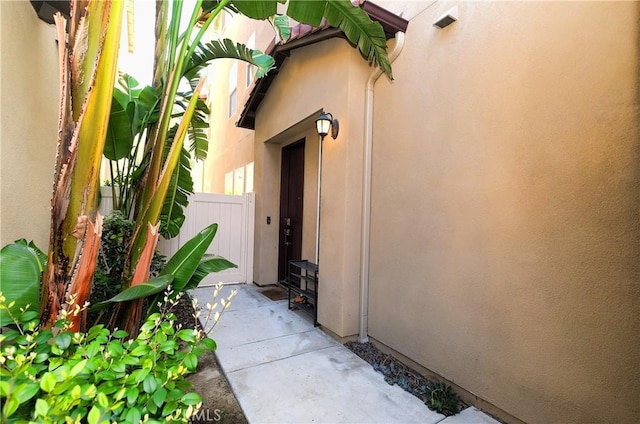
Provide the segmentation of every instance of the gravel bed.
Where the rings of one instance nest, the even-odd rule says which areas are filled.
[[[415,370],[406,365],[391,355],[381,352],[375,345],[370,342],[363,343],[353,342],[348,342],[343,345],[353,352],[368,363],[377,371],[383,374],[385,381],[391,385],[395,384],[412,394],[424,402],[432,409],[438,409],[433,407],[433,398],[432,394],[435,390],[436,394],[441,393],[446,386],[437,382],[430,380]],[[468,406],[454,395],[455,399],[451,405],[442,411],[437,411],[448,415],[453,415]]]

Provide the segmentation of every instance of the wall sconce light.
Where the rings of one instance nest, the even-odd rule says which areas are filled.
[[[315,264],[319,264],[320,238],[320,216],[321,194],[322,164],[323,144],[324,137],[330,133],[331,133],[331,137],[336,140],[339,130],[339,123],[337,119],[335,119],[331,113],[323,112],[316,120],[316,129],[319,136],[318,169],[318,178],[317,201],[316,228],[316,241]]]
[[[319,135],[323,138],[331,131],[331,138],[336,139],[339,132],[339,124],[338,120],[333,118],[332,114],[323,112],[320,116],[316,121],[316,128]]]

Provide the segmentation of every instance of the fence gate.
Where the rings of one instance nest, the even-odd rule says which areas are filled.
[[[241,196],[215,194],[209,193],[195,193],[189,197],[189,205],[185,213],[185,221],[178,236],[169,240],[159,239],[158,250],[169,258],[185,243],[207,226],[213,223],[218,223],[218,230],[214,239],[206,253],[223,256],[239,267],[208,275],[199,286],[213,285],[219,282],[230,283],[253,283],[253,258],[255,197],[253,193],[245,194]],[[111,192],[103,188],[102,192],[103,196],[100,209],[103,214],[111,209]]]

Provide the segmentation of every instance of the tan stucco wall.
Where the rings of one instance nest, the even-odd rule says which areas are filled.
[[[456,3],[437,3],[416,16],[410,23],[403,52],[394,65],[395,83],[377,82],[374,135],[369,335],[528,423],[628,423],[640,421],[640,231],[639,64],[640,4],[636,2],[459,2],[460,20],[441,32],[431,26],[437,17]]]
[[[34,241],[43,250],[47,250],[49,226],[49,210],[55,158],[57,122],[58,82],[57,49],[54,27],[39,20],[28,1],[1,1],[0,6],[0,43],[2,52],[0,66],[0,246],[21,238]]]
[[[308,122],[301,122],[289,130],[286,135],[272,139],[259,147],[259,158],[256,162],[261,172],[256,181],[259,188],[256,189],[256,197],[260,199],[260,207],[256,209],[256,231],[255,249],[261,264],[255,265],[254,277],[255,281],[262,285],[277,283],[278,250],[279,224],[280,211],[279,207],[281,158],[283,147],[304,139],[305,147],[303,217],[302,258],[313,261],[315,256],[316,240],[316,224],[318,153],[318,138],[314,127]],[[267,224],[267,217],[271,217],[271,224]]]
[[[225,174],[229,173],[254,161],[254,131],[235,126],[252,86],[247,87],[245,77],[247,63],[228,59],[214,60],[210,66],[208,85],[208,93],[211,112],[209,118],[210,125],[209,132],[209,147],[208,156],[205,162],[197,164],[195,168],[196,178],[202,182],[197,184],[203,192],[224,193],[225,185]],[[274,35],[273,29],[267,21],[253,21],[241,16],[235,16],[227,14],[224,29],[220,34],[211,33],[212,38],[218,39],[227,38],[246,44],[253,33],[255,38],[255,48],[262,51],[266,50]],[[233,63],[237,63],[237,90],[238,96],[236,113],[229,117],[229,85],[230,73]]]
[[[280,146],[264,142],[278,137],[281,132],[303,121],[308,125],[300,130],[307,134],[307,149],[317,150],[317,141],[312,124],[307,118],[318,113],[322,108],[340,120],[340,132],[337,140],[327,137],[324,142],[323,161],[320,242],[320,294],[319,323],[342,337],[357,333],[357,320],[360,224],[362,185],[362,151],[363,129],[360,124],[363,105],[364,79],[370,70],[355,51],[343,39],[331,39],[306,48],[292,51],[258,111],[255,136],[256,184],[256,246],[254,274],[259,283],[274,283],[277,276],[277,253],[278,227],[266,225],[265,216],[279,217]],[[312,224],[305,229],[305,252],[309,253],[308,242],[310,238],[315,244],[315,216]],[[309,199],[309,204],[305,203],[305,215],[315,211],[315,201]],[[282,144],[298,140],[293,135]],[[304,183],[308,186],[316,180]]]

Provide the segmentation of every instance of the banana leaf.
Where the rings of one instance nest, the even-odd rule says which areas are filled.
[[[47,255],[38,247],[37,247],[33,241],[31,241],[27,243],[25,239],[21,239],[14,242],[17,244],[21,244],[26,245],[31,248],[35,252],[38,257],[38,258],[43,269],[46,267],[47,259]]]
[[[156,122],[159,114],[159,99],[160,93],[150,86],[140,87],[138,81],[130,75],[124,74],[118,81],[120,86],[114,89],[113,96],[127,112],[133,134],[139,134],[145,129],[148,124]]]
[[[173,286],[174,293],[172,297],[183,291],[191,279],[199,265],[214,237],[217,231],[218,225],[215,222],[204,229],[181,247],[169,260],[161,272],[160,276],[170,275],[174,277]],[[159,296],[157,295],[149,301],[149,314],[158,311],[158,304]]]
[[[208,122],[196,110],[188,128],[189,147],[189,151],[197,161],[206,159],[208,151],[208,139],[207,130],[209,126]]]
[[[119,87],[114,88],[112,105],[104,151],[104,156],[110,160],[115,161],[131,156],[135,138],[149,125],[157,121],[159,113],[159,93],[151,87],[147,86],[141,88],[136,79],[126,74],[117,80]]]
[[[269,18],[269,22],[270,22],[272,26],[279,36],[281,40],[288,40],[290,36],[291,28],[289,24],[289,20],[288,16],[284,15],[276,15]]]
[[[181,152],[180,161],[179,165],[175,168],[160,216],[160,233],[166,240],[177,236],[185,219],[184,211],[189,203],[188,196],[193,193],[193,182],[191,174],[190,161],[189,153],[183,148]]]
[[[137,99],[142,112],[144,112],[144,117],[141,124],[141,129],[145,129],[148,124],[157,122],[159,115],[159,101],[160,93],[152,87],[146,85],[141,91]],[[141,133],[141,130],[137,131]]]
[[[221,3],[221,1],[217,0],[203,0],[202,5],[203,13],[209,13],[218,7]],[[233,6],[233,4],[226,4],[223,8],[235,14],[239,13],[238,9]]]
[[[116,161],[129,156],[134,142],[134,136],[128,114],[124,107],[117,101],[112,101],[111,110],[103,154],[108,160]]]
[[[348,40],[359,49],[361,53],[368,61],[380,67],[390,79],[393,79],[390,62],[386,50],[386,37],[380,24],[372,21],[362,9],[353,5],[350,0],[289,0],[286,14],[298,22],[320,27],[323,17],[331,26],[339,28],[344,32]],[[232,3],[240,12],[253,19],[267,19],[276,14],[277,0],[236,0]]]
[[[227,39],[221,40],[214,40],[207,43],[198,45],[183,72],[183,76],[190,80],[196,77],[197,73],[206,66],[211,60],[224,58],[241,60],[257,67],[256,76],[259,78],[267,74],[274,66],[274,59],[258,50],[250,49],[241,43],[235,43],[233,40]]]
[[[28,310],[38,311],[40,303],[40,279],[46,263],[46,257],[34,244],[28,245],[25,240],[20,240],[6,246],[0,250],[0,279],[2,285],[0,290],[6,299],[7,305],[15,301],[13,306],[9,308],[9,312],[15,317],[20,317],[20,309],[29,306]],[[2,309],[0,313],[0,327],[9,324],[13,321],[6,310]]]
[[[111,304],[135,300],[155,295],[167,289],[174,279],[173,275],[163,275],[150,279],[149,281],[129,287],[110,299],[97,303],[89,308],[91,312],[100,310],[109,307]]]
[[[177,292],[182,291],[194,274],[217,232],[218,224],[214,223],[204,229],[181,247],[169,260],[159,275],[174,275],[174,290]]]
[[[344,33],[349,41],[358,48],[362,55],[368,60],[369,64],[374,63],[381,68],[388,77],[393,80],[392,71],[386,49],[386,38],[382,26],[378,23],[372,21],[366,13],[359,8],[355,7],[347,0],[331,0],[327,2],[325,13],[325,18],[330,25],[341,29]],[[300,1],[292,1],[293,5],[298,4]]]
[[[211,273],[223,271],[232,268],[237,268],[237,265],[233,263],[221,256],[213,255],[205,255],[200,262],[196,270],[183,290],[190,290],[196,288],[207,275]]]
[[[188,150],[194,160],[203,160],[207,158],[209,144],[207,130],[209,128],[208,117],[210,110],[204,100],[198,98],[196,102],[196,106],[187,130],[189,142]],[[176,98],[175,105],[180,107],[184,111],[188,109],[188,104],[192,98],[199,82],[199,76],[189,81],[193,91],[178,93]],[[172,128],[167,137],[169,146],[175,134],[175,129]],[[182,118],[183,112],[173,113],[175,118]]]
[[[277,0],[235,0],[231,2],[235,8],[241,13],[253,19],[265,19],[276,14],[277,12]],[[317,3],[313,0],[305,0],[305,3]]]

